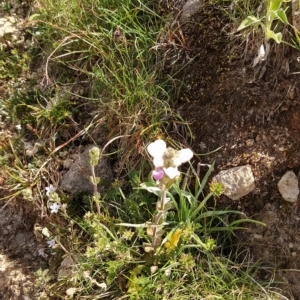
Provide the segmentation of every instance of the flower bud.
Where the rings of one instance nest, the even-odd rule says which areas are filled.
[[[100,149],[97,147],[95,146],[89,150],[90,165],[92,166],[96,166],[98,164],[100,156]]]

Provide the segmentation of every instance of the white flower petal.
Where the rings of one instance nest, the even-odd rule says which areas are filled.
[[[181,163],[184,163],[190,160],[193,156],[193,152],[189,149],[181,149],[183,150],[179,150],[178,153]]]
[[[178,155],[178,158],[177,156],[173,158],[172,161],[172,165],[175,167],[177,167],[181,165],[182,163],[181,159]]]
[[[104,282],[97,285],[102,289],[105,290],[107,289],[107,286]]]
[[[177,168],[171,167],[167,167],[169,168],[164,168],[164,171],[167,176],[171,179],[173,179],[180,175],[180,173]]]
[[[56,203],[53,203],[53,204],[49,206],[51,214],[52,213],[58,213],[59,209],[61,205]]]
[[[52,248],[55,244],[55,239],[54,239],[47,241],[48,247]]]
[[[165,141],[161,140],[157,140],[149,144],[147,148],[148,152],[151,156],[155,158],[156,157],[162,157],[166,149],[166,145]]]
[[[51,184],[50,186],[45,188],[46,192],[46,195],[49,196],[50,196],[50,193],[52,193],[56,191],[56,188]]]
[[[47,258],[48,256],[44,251],[43,247],[42,249],[41,247],[38,251],[38,254],[44,258]]]
[[[264,45],[262,44],[259,49],[258,51],[258,55],[261,59],[262,60],[266,59],[265,58],[265,52]]]
[[[160,168],[164,166],[164,162],[162,157],[154,157],[153,162],[155,168]]]

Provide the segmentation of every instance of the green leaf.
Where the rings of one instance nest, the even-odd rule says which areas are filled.
[[[271,10],[269,11],[268,12],[266,16],[266,27],[271,28],[272,23],[277,17],[277,15],[275,11]]]
[[[270,5],[268,9],[270,10],[274,10],[275,11],[279,9],[283,1],[281,0],[271,0]]]
[[[238,28],[237,31],[243,30],[244,29],[249,26],[253,26],[261,22],[261,19],[259,19],[253,16],[248,16],[245,20],[244,19]]]
[[[268,39],[272,39],[276,41],[276,43],[281,43],[282,41],[282,35],[279,31],[279,33],[275,33],[275,32],[271,30],[267,30],[266,35],[266,36]]]
[[[285,24],[289,24],[285,11],[281,8],[281,10],[280,8],[277,12],[276,10],[276,16]]]
[[[187,199],[190,204],[192,204],[193,195],[190,193],[186,191],[182,190],[180,190],[181,195]]]
[[[201,219],[209,217],[214,217],[228,214],[229,215],[231,213],[238,215],[243,215],[245,214],[239,211],[229,210],[226,210],[222,211],[207,211],[201,214],[202,215],[198,218]]]
[[[40,14],[34,14],[29,17],[29,21],[36,20],[40,18]]]
[[[200,184],[200,188],[197,192],[195,197],[196,201],[200,196],[204,188],[205,187],[209,177],[214,169],[214,162],[209,168],[209,169],[206,173],[201,183]]]
[[[147,191],[156,195],[159,196],[161,195],[161,189],[157,187],[154,183],[150,182],[145,182],[147,183],[142,183],[139,188],[134,188],[134,190],[147,190]]]
[[[246,219],[242,219],[236,220],[230,223],[229,226],[233,227],[234,229],[234,227],[243,223],[251,223],[262,226],[266,226],[266,224],[260,221],[255,220],[247,218]]]

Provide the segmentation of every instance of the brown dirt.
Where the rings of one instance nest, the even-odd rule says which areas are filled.
[[[37,241],[33,231],[34,223],[37,217],[32,204],[18,199],[8,202],[0,202],[0,287],[0,299],[7,300],[5,299],[17,300],[22,299],[26,300],[37,299],[48,299],[42,297],[43,291],[42,287],[34,285],[36,278],[34,274],[38,269],[47,267],[46,260],[39,256],[38,251],[46,248],[45,242],[41,243]]]
[[[189,121],[194,137],[186,135],[182,142],[191,144],[194,151],[200,154],[208,153],[220,147],[221,149],[211,154],[200,157],[201,162],[211,164],[214,160],[217,171],[240,165],[250,164],[255,177],[256,190],[238,201],[232,201],[222,196],[218,201],[220,207],[229,207],[243,212],[249,217],[264,222],[266,226],[248,226],[248,230],[237,233],[236,242],[250,250],[255,261],[260,261],[264,265],[277,269],[275,278],[284,282],[287,296],[291,299],[300,299],[299,283],[300,279],[300,236],[299,232],[300,222],[300,205],[285,202],[278,191],[277,184],[286,171],[292,170],[299,175],[300,153],[300,98],[299,73],[300,64],[297,59],[300,53],[282,44],[273,46],[267,60],[253,69],[252,62],[262,41],[258,36],[250,35],[247,49],[244,37],[229,34],[233,29],[228,27],[231,22],[224,11],[220,11],[208,1],[204,1],[202,7],[186,22],[173,27],[173,33],[177,45],[172,51],[177,51],[179,59],[171,68],[179,68],[186,62],[188,57],[192,58],[187,67],[178,74],[178,79],[183,80],[184,86],[178,110],[184,119]],[[173,6],[175,16],[183,7],[177,4]],[[259,73],[264,67],[265,71],[259,79]]]

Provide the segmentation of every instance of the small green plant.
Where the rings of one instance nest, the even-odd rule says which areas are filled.
[[[223,186],[218,183],[212,183],[208,195],[202,198],[207,181],[213,169],[212,165],[201,183],[197,175],[193,193],[188,190],[187,181],[183,180],[182,186],[179,185],[181,174],[178,170],[178,166],[192,158],[193,154],[190,149],[183,149],[178,151],[171,148],[166,148],[166,143],[162,140],[158,140],[148,146],[148,152],[153,158],[153,162],[155,169],[152,171],[153,181],[142,183],[139,189],[145,190],[156,195],[159,199],[156,204],[156,211],[150,221],[147,221],[143,224],[120,223],[117,225],[128,227],[145,228],[147,235],[143,237],[150,240],[143,243],[145,265],[133,270],[130,277],[128,291],[131,296],[136,295],[148,285],[150,284],[146,279],[144,270],[148,270],[152,276],[156,275],[155,279],[161,278],[162,272],[166,274],[177,273],[179,269],[192,270],[195,266],[195,259],[193,256],[193,251],[200,251],[211,257],[215,257],[212,253],[219,247],[220,238],[216,240],[210,236],[218,232],[230,232],[243,228],[239,225],[244,222],[256,222],[245,218],[228,222],[228,218],[230,214],[243,215],[239,212],[235,211],[216,211],[207,209],[207,202],[210,198],[220,196],[223,191]]]
[[[93,186],[94,191],[93,194],[93,202],[96,204],[98,216],[101,212],[100,209],[100,194],[97,189],[97,187],[100,181],[100,178],[96,177],[95,171],[95,167],[98,163],[100,158],[100,150],[98,147],[94,147],[89,150],[90,163],[91,169],[91,174],[90,180]]]
[[[164,228],[166,224],[168,212],[173,207],[167,194],[168,189],[172,186],[173,183],[180,174],[178,167],[192,158],[193,154],[190,149],[184,149],[177,151],[172,148],[167,148],[166,143],[162,140],[158,140],[148,145],[148,151],[153,158],[153,163],[155,168],[152,173],[153,179],[157,181],[160,195],[160,200],[157,202],[156,207],[157,212],[147,227],[147,233],[151,240],[151,244],[144,244],[144,250],[147,252],[156,252],[157,247],[161,245],[163,234],[165,233]],[[174,239],[170,239],[174,241],[178,241],[178,238]],[[170,247],[174,247],[174,242],[173,243]],[[175,236],[179,237],[179,233]]]
[[[242,30],[250,26],[255,26],[253,27],[261,26],[265,36],[265,41],[267,42],[272,38],[277,44],[282,42],[282,32],[275,32],[274,25],[274,21],[280,21],[287,26],[289,24],[286,13],[288,7],[283,7],[285,2],[290,2],[290,0],[266,0],[266,13],[264,17],[258,18],[252,15],[248,16],[240,25],[237,30],[238,31]],[[280,24],[276,23],[275,28]]]
[[[67,299],[71,295],[73,299],[117,299],[124,296],[128,299],[155,299],[201,299],[208,298],[230,300],[251,300],[254,294],[257,299],[277,299],[267,285],[263,287],[256,281],[255,272],[258,267],[249,263],[250,258],[244,257],[242,262],[233,262],[230,258],[222,255],[222,236],[230,235],[232,231],[243,228],[239,224],[252,220],[246,219],[234,219],[230,216],[243,214],[235,211],[217,211],[208,201],[214,197],[219,197],[224,188],[218,183],[211,183],[207,196],[205,192],[209,177],[213,169],[213,164],[201,181],[197,172],[192,167],[184,174],[178,171],[178,167],[192,158],[193,154],[190,149],[176,150],[167,146],[163,140],[158,140],[148,145],[148,152],[152,157],[154,167],[149,182],[142,183],[136,172],[132,176],[131,183],[134,190],[120,191],[120,185],[114,185],[115,194],[111,191],[106,195],[100,195],[97,190],[98,179],[94,173],[94,168],[103,154],[104,149],[111,141],[101,150],[95,147],[90,150],[91,180],[95,188],[93,202],[90,209],[82,219],[73,220],[68,214],[67,208],[53,185],[46,188],[47,206],[53,221],[61,217],[67,222],[70,237],[61,239],[66,229],[52,222],[52,229],[40,228],[42,236],[47,238],[48,248],[47,252],[39,251],[39,255],[46,255],[48,251],[54,252],[59,265],[60,256],[63,261],[59,267],[59,280],[50,286],[45,286],[45,290],[61,299]],[[152,195],[159,197],[154,210],[137,214],[137,210],[150,210],[151,206],[145,206],[147,195],[151,202],[156,202]],[[148,215],[152,216],[141,224],[122,222],[124,218],[140,219]],[[126,205],[126,198],[135,200],[137,207]],[[67,264],[65,273],[61,270]],[[114,210],[108,209],[113,204]]]
[[[0,79],[5,80],[10,80],[8,79],[16,80],[20,78],[22,76],[27,73],[28,69],[28,66],[31,58],[29,53],[27,52],[23,52],[17,49],[13,49],[9,51],[0,50]]]

